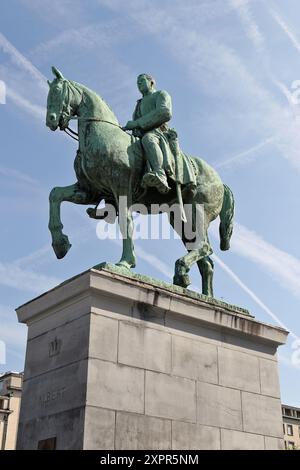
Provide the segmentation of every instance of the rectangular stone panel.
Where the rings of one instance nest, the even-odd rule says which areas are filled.
[[[172,311],[168,311],[170,312],[166,312],[165,319],[165,326],[166,330],[173,334],[177,334],[193,340],[197,340],[200,338],[202,338],[211,344],[221,345],[222,341],[222,334],[220,330],[211,327],[196,320],[196,318],[190,318],[179,315]]]
[[[120,322],[119,341],[118,358],[118,362],[129,365],[147,369],[169,373],[171,369],[171,335],[152,328],[147,328],[142,324]]]
[[[85,315],[73,321],[60,326],[38,336],[28,341],[26,353],[26,364],[24,376],[25,380],[58,368],[87,358],[88,354],[89,336],[89,331],[90,315]]]
[[[111,409],[129,411],[140,413],[144,413],[144,371],[139,369],[96,359],[89,359],[88,378],[87,404],[93,406]]]
[[[196,386],[194,381],[188,379],[170,376],[165,374],[146,371],[145,402],[145,413],[148,415],[195,422],[196,420]]]
[[[132,316],[133,303],[130,299],[112,296],[112,292],[102,293],[104,292],[99,293],[94,290],[91,299],[92,311],[93,313],[112,318],[116,320],[123,320],[127,318]]]
[[[154,306],[146,304],[142,302],[137,301],[133,303],[132,308],[132,317],[149,323],[155,324],[164,325],[166,312],[169,308],[170,298],[165,296],[154,296],[157,301],[158,305]]]
[[[87,406],[85,410],[84,429],[84,442],[83,446],[84,450],[105,450],[114,449],[115,425],[115,412],[110,410]]]
[[[172,449],[197,450],[220,450],[220,429],[216,427],[203,426],[198,424],[188,423],[177,421],[172,421]]]
[[[95,358],[116,362],[117,361],[118,339],[118,321],[101,315],[92,314],[91,317],[90,329],[89,346],[89,356]]]
[[[39,441],[55,439],[56,450],[81,450],[83,447],[84,411],[84,407],[77,408],[36,419],[32,419],[25,422],[19,423],[17,450],[37,450]]]
[[[284,440],[279,438],[267,437],[266,435],[265,440],[265,449],[268,450],[284,450]]]
[[[208,425],[232,429],[242,430],[242,417],[240,392],[241,391],[203,382],[197,382],[197,419],[198,423]]]
[[[47,310],[48,303],[47,296],[43,296],[43,306],[46,310],[42,317],[40,315],[33,317],[29,326],[28,333],[28,339],[34,338],[42,334],[50,332],[52,330],[67,324],[90,313],[91,307],[91,302],[90,297],[85,295],[84,297],[70,300],[70,299],[55,308],[51,308]]]
[[[279,378],[278,367],[277,362],[272,361],[264,359],[259,359],[260,366],[260,370],[261,392],[264,395],[268,395],[273,397],[280,398],[280,391]]]
[[[175,335],[173,335],[172,342],[172,374],[185,377],[212,383],[218,383],[217,351],[216,346],[211,344]]]
[[[260,395],[246,392],[242,392],[242,405],[244,429],[245,431],[259,434],[263,434],[267,436],[282,437],[283,430],[282,425],[281,407],[280,400],[275,398]]]
[[[258,358],[244,353],[226,348],[218,347],[219,373],[219,384],[228,387],[232,387],[241,390],[251,391],[260,393],[259,364]]]
[[[166,450],[171,449],[171,421],[163,419],[142,415],[121,412],[117,412],[116,427],[116,449],[120,450],[124,449],[141,450],[153,449],[158,450]]]
[[[85,405],[87,374],[87,360],[83,360],[62,368],[60,368],[24,381],[23,383],[22,402],[26,402],[26,406],[21,406],[20,420],[25,421],[57,413]]]
[[[230,430],[226,429],[221,429],[221,442],[222,450],[264,450],[264,436],[256,434],[251,434],[243,432]]]
[[[268,358],[266,359],[277,361],[276,355],[277,347],[274,343],[262,341],[254,336],[249,336],[233,331],[228,331],[224,330],[223,335],[223,342],[220,346],[228,347],[231,349],[257,357]]]

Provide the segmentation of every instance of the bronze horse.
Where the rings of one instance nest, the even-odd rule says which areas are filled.
[[[60,206],[63,201],[86,205],[98,205],[102,199],[116,207],[123,241],[123,249],[121,259],[117,264],[127,269],[135,268],[136,260],[132,236],[133,232],[132,206],[137,203],[145,205],[150,215],[152,204],[159,204],[168,209],[179,201],[174,183],[170,182],[172,189],[169,193],[162,195],[153,188],[144,191],[140,185],[145,169],[146,161],[140,141],[124,132],[110,108],[99,95],[79,83],[65,79],[60,71],[53,66],[54,80],[49,85],[46,124],[51,130],[66,129],[70,120],[75,117],[78,121],[78,134],[79,146],[74,164],[77,181],[72,185],[53,188],[50,194],[50,211],[49,228],[52,238],[52,245],[57,258],[63,258],[71,247],[68,237],[62,232],[63,226],[60,215]],[[203,236],[191,249],[184,234],[186,230],[180,230],[180,235],[188,250],[187,254],[175,262],[174,284],[186,287],[190,284],[188,272],[193,264],[197,263],[202,279],[202,293],[208,296],[213,297],[213,263],[210,257],[213,251],[209,242],[207,232],[209,223],[220,216],[220,248],[228,251],[233,227],[234,199],[231,190],[223,184],[217,172],[201,158],[191,158],[197,172],[197,184],[196,191],[183,193],[183,204],[190,204],[192,208],[190,221],[180,223],[184,226],[188,222],[196,230],[196,207],[202,206],[202,224],[201,231]],[[168,218],[172,226],[178,231],[174,215],[170,213]],[[96,209],[90,208],[87,211],[90,217],[97,218]],[[126,197],[126,204],[121,206],[119,203],[121,196]]]

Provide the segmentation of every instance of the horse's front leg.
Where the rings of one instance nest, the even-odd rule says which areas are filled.
[[[62,232],[63,226],[61,221],[60,210],[61,204],[64,200],[78,204],[88,204],[92,203],[91,199],[87,193],[79,188],[78,183],[64,187],[56,187],[51,190],[49,197],[50,209],[49,224],[48,226],[51,233],[52,241],[52,246],[57,258],[60,259],[65,256],[71,247],[68,237]]]
[[[134,226],[133,221],[131,209],[127,196],[120,197],[119,212],[119,225],[123,240],[123,246],[122,255],[120,260],[117,265],[128,269],[136,267],[136,259],[134,250],[133,237]]]

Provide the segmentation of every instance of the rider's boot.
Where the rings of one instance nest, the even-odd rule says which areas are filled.
[[[156,171],[151,171],[145,174],[142,180],[142,186],[145,187],[155,187],[160,193],[164,194],[169,192],[171,188],[170,188],[168,184],[166,175],[164,171],[160,169]]]
[[[150,164],[152,170],[145,174],[142,180],[142,187],[155,187],[160,193],[164,194],[170,191],[171,188],[169,187],[164,169],[163,168],[163,154],[156,139],[150,139],[152,138],[143,141],[143,145],[145,149],[148,160]]]

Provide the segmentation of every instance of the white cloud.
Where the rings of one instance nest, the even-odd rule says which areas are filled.
[[[31,292],[36,294],[40,294],[54,287],[61,282],[59,279],[29,270],[23,269],[19,267],[13,263],[4,263],[0,262],[0,284],[5,286],[14,288],[23,291]]]
[[[249,0],[228,0],[234,9],[235,8],[238,13],[243,24],[247,35],[253,43],[258,50],[262,50],[265,42],[264,36],[260,30],[254,19],[253,14],[251,10],[251,6],[249,4]]]
[[[90,24],[77,28],[73,28],[65,30],[49,40],[40,44],[28,54],[39,63],[52,62],[56,65],[63,61],[69,68],[74,66],[74,62],[84,55],[86,61],[89,57],[94,66],[89,70],[85,68],[78,69],[79,76],[66,76],[66,78],[72,79],[94,88],[96,92],[102,95],[116,113],[120,122],[126,122],[131,116],[136,98],[136,74],[129,65],[116,56],[114,46],[125,43],[135,34],[134,24],[129,30],[127,20],[122,16],[116,19]],[[71,65],[65,60],[67,50],[72,60]],[[95,52],[101,50],[101,53],[96,61],[94,61]]]
[[[37,265],[42,264],[49,258],[49,254],[51,253],[52,249],[50,243],[41,248],[25,256],[19,258],[13,261],[12,265],[16,267],[28,266],[33,265],[36,267]]]
[[[123,7],[127,15],[140,27],[140,31],[144,34],[152,34],[168,51],[175,60],[183,65],[196,85],[201,87],[202,92],[217,99],[221,96],[231,103],[231,115],[243,116],[248,118],[244,120],[243,133],[248,128],[253,135],[253,127],[262,139],[262,144],[272,136],[276,145],[282,156],[288,160],[291,165],[300,171],[300,124],[295,119],[294,111],[288,106],[283,106],[269,89],[265,88],[256,77],[251,75],[241,56],[231,47],[216,39],[215,29],[212,35],[208,28],[197,28],[192,19],[189,21],[187,14],[185,23],[180,15],[182,11],[177,4],[172,9],[157,8],[149,2],[132,0],[123,5],[120,1],[109,2],[99,0],[99,4],[104,4],[108,7],[121,12]],[[267,74],[267,79],[282,91],[280,81],[275,79],[268,68],[266,52],[263,47],[264,36],[259,30],[249,9],[243,0],[238,3],[248,35],[261,55],[263,65]],[[196,17],[201,14],[201,5],[186,4],[185,11],[192,18]],[[242,161],[243,157],[248,160],[250,154],[255,155],[252,146],[231,163]],[[262,147],[259,143],[257,151]],[[180,47],[173,46],[180,43]]]
[[[262,237],[255,232],[248,229],[239,223],[235,223],[231,246],[232,251],[248,259],[264,268],[268,273],[280,283],[280,285],[297,297],[300,297],[300,260],[286,252],[265,241]],[[214,234],[216,236],[216,227],[214,226]]]
[[[144,260],[145,261],[149,264],[155,269],[162,274],[167,278],[171,280],[173,277],[173,272],[171,271],[169,266],[156,256],[148,253],[135,243],[137,256]]]
[[[25,326],[18,324],[17,316],[15,310],[10,306],[0,305],[1,330],[0,331],[0,339],[6,343],[11,347],[17,347],[25,343],[27,330]]]
[[[49,23],[55,26],[55,32],[60,28],[73,27],[81,24],[87,20],[89,10],[87,1],[79,0],[51,0],[51,2],[43,0],[20,0],[23,5],[32,11],[44,21]]]
[[[40,186],[39,182],[35,180],[30,176],[15,169],[9,168],[2,165],[0,167],[0,175],[2,175],[8,178],[12,178],[15,179],[20,182],[25,183],[31,186]]]
[[[265,37],[261,32],[251,13],[248,0],[229,0],[239,14],[247,35],[252,42],[256,50],[270,82],[274,84],[286,98],[289,106],[286,108],[278,106],[274,106],[273,112],[264,114],[264,120],[267,126],[270,125],[272,129],[276,134],[274,142],[284,158],[285,158],[300,172],[300,129],[299,118],[297,121],[297,109],[299,106],[294,106],[292,94],[285,84],[280,81],[271,71],[269,65],[269,59],[265,45]],[[270,10],[273,17],[290,39],[294,47],[300,52],[300,44],[296,37],[288,26],[278,14],[274,10]],[[248,150],[243,155],[248,157]],[[237,161],[241,161],[240,156]],[[258,150],[261,148],[259,144]]]
[[[10,99],[15,105],[31,115],[39,121],[45,123],[46,109],[32,101],[43,100],[48,92],[48,87],[46,77],[35,67],[33,63],[24,56],[1,32],[0,34],[0,48],[12,59],[8,63],[1,65],[1,73],[6,85],[6,92],[8,104]]]
[[[0,33],[0,47],[3,51],[9,55],[13,64],[24,70],[30,74],[32,78],[34,78],[42,89],[47,90],[46,78],[21,52],[16,49],[2,33]]]
[[[281,327],[290,332],[290,335],[294,338],[298,340],[298,336],[289,329],[278,317],[259,297],[240,279],[240,277],[235,274],[228,265],[221,260],[216,254],[213,254],[212,257],[222,268],[234,281],[238,285],[256,302],[259,307],[263,310]]]
[[[70,47],[77,51],[91,49],[94,53],[97,48],[101,48],[101,56],[103,50],[123,41],[133,34],[134,31],[128,31],[127,22],[123,17],[109,21],[99,22],[95,24],[90,24],[76,28],[72,28],[65,30],[49,40],[40,44],[30,52],[30,56],[35,58],[37,60],[45,60],[49,61],[49,54],[58,54],[59,52],[68,50]]]
[[[300,370],[300,364],[299,364],[292,362],[291,358],[290,358],[285,355],[281,353],[283,352],[279,352],[278,354],[277,352],[277,357],[280,365],[281,364],[282,364],[292,369]]]
[[[300,43],[296,35],[283,19],[276,11],[271,9],[270,11],[272,16],[277,23],[288,37],[290,40],[292,44],[299,53],[300,51]]]
[[[257,154],[259,150],[270,144],[275,142],[276,138],[276,137],[272,136],[272,137],[267,138],[255,145],[251,147],[246,150],[239,153],[220,162],[216,162],[216,163],[212,165],[217,169],[231,166],[241,162],[245,162],[249,161],[249,156],[253,157],[253,154]]]
[[[27,332],[27,326],[18,323],[17,316],[14,308],[10,306],[0,305],[0,321],[1,325],[0,334],[0,341],[4,347],[5,355],[4,359],[5,361],[2,365],[2,370],[6,366],[8,370],[12,370],[9,364],[11,361],[11,356],[13,356],[17,359],[20,364],[24,363],[25,352]]]
[[[27,99],[23,97],[17,92],[7,87],[7,97],[11,99],[18,107],[24,110],[35,118],[39,121],[41,121],[44,123],[46,115],[46,108],[44,108],[38,105],[34,104]]]
[[[126,4],[126,11],[133,21],[139,25],[142,32],[154,35],[156,39],[160,41],[176,61],[181,63],[189,73],[192,81],[208,96],[227,98],[231,104],[231,113],[246,116],[245,125],[252,129],[254,122],[257,133],[261,134],[264,140],[268,139],[270,135],[274,136],[283,134],[284,152],[286,152],[286,143],[290,138],[284,132],[290,128],[291,116],[282,106],[276,102],[276,97],[258,81],[255,77],[251,75],[242,59],[234,49],[216,39],[216,35],[203,28],[198,28],[190,22],[183,23],[180,14],[181,10],[175,7],[169,10],[161,8],[157,9],[147,2],[133,0]],[[201,6],[191,6],[187,5],[185,10],[188,10],[191,18],[200,14]],[[258,34],[251,36],[257,46],[262,43],[263,35],[258,42]],[[122,8],[120,2],[114,2],[112,8]],[[300,151],[300,138],[295,141]],[[254,20],[250,17],[252,23],[254,28]],[[180,43],[180,47],[173,46]]]

